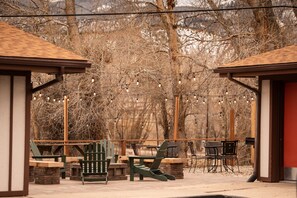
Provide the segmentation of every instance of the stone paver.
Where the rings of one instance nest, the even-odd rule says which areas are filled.
[[[89,183],[82,185],[80,181],[61,180],[61,183],[57,185],[39,185],[32,183],[30,185],[29,198],[77,198],[120,197],[148,197],[152,198],[177,197],[192,197],[206,195],[227,195],[231,196],[263,198],[269,197],[290,198],[296,198],[296,183],[292,182],[270,183],[255,182],[251,183],[246,182],[249,176],[245,175],[229,173],[219,174],[221,173],[201,173],[203,172],[189,173],[188,174],[187,168],[184,172],[186,178],[173,181],[163,182],[147,178],[140,182],[136,176],[134,183],[129,181],[129,179],[124,181],[111,181],[106,185],[102,183]]]

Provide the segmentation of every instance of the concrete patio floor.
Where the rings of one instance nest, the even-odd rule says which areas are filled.
[[[196,173],[188,173],[188,169],[184,169],[184,179],[180,179],[173,181],[163,182],[147,178],[140,182],[137,177],[136,177],[134,182],[126,181],[109,181],[107,185],[103,183],[87,183],[83,186],[80,181],[61,180],[61,184],[55,185],[38,185],[30,182],[29,191],[29,198],[93,198],[103,197],[105,198],[112,197],[148,197],[152,198],[175,197],[200,197],[214,195],[222,195],[234,197],[258,197],[264,198],[268,197],[291,198],[296,197],[296,182],[267,183],[257,182],[247,183],[248,175],[229,173],[203,173],[200,171],[196,171]]]

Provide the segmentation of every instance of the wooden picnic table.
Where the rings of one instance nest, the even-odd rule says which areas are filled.
[[[89,144],[90,143],[38,143],[37,146],[41,153],[45,152],[43,151],[48,151],[54,154],[55,155],[57,155],[61,150],[64,146],[67,146],[75,148],[83,157],[84,153],[84,149],[80,148],[82,147]],[[54,147],[54,151],[53,149]]]

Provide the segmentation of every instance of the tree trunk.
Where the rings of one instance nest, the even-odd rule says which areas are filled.
[[[291,2],[293,6],[297,6],[297,0],[291,0]],[[296,19],[297,17],[297,8],[293,8],[293,12],[294,12]]]
[[[274,14],[273,9],[253,9],[253,14],[255,19],[255,23],[253,23],[253,27],[255,32],[255,38],[257,42],[257,43],[260,47],[258,52],[263,52],[279,48],[283,46],[284,44],[284,40],[282,36],[281,35],[281,31]],[[246,0],[250,7],[265,6],[269,7],[273,5],[272,4],[271,0]]]
[[[76,16],[67,16],[67,22],[69,35],[72,46],[75,52],[79,53],[81,46],[80,38],[79,33],[78,25],[76,20]],[[65,10],[67,15],[75,14],[75,0],[65,0]]]

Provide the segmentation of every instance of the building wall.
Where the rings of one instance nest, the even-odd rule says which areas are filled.
[[[1,177],[0,184],[0,196],[28,195],[28,189],[28,142],[29,133],[28,126],[29,120],[28,93],[27,94],[28,89],[29,75],[6,75],[0,74],[0,107],[1,111],[0,116],[0,124],[1,128],[0,133],[0,148],[1,164],[0,173]]]
[[[270,80],[264,80],[262,81],[261,94],[261,103],[260,128],[260,177],[263,178],[268,178],[269,176],[269,153],[270,153],[269,149],[270,129],[270,110],[271,106],[270,101]]]

